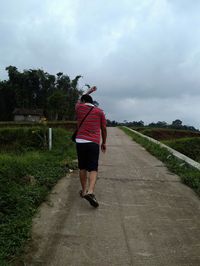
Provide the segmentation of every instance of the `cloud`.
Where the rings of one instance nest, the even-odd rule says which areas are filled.
[[[173,119],[173,115],[183,117],[189,122],[199,125],[200,119],[194,118],[199,111],[195,99],[199,99],[200,93],[199,89],[200,85],[199,75],[200,69],[200,27],[199,14],[200,2],[196,0],[189,1],[183,0],[125,0],[121,2],[113,0],[108,1],[74,0],[47,0],[41,1],[37,0],[23,1],[8,0],[1,3],[0,31],[1,37],[0,57],[1,61],[0,72],[1,78],[6,78],[5,66],[14,65],[20,70],[32,68],[41,68],[53,74],[61,71],[72,77],[80,74],[84,77],[80,83],[80,88],[84,83],[95,84],[99,87],[96,97],[100,99],[107,113],[116,120],[127,119],[134,117],[148,121]],[[182,106],[186,106],[186,97],[191,105],[196,107],[191,109],[187,104],[187,113]],[[162,113],[158,111],[161,106],[166,106],[166,111]],[[172,108],[176,113],[169,112]],[[147,106],[153,106],[150,111]],[[125,102],[127,107],[122,108]],[[144,108],[135,108],[140,106]]]
[[[181,119],[183,122],[183,124],[190,125],[195,125],[197,126],[199,122],[200,112],[199,106],[200,96],[197,97],[193,96],[186,95],[179,98],[167,98],[163,99],[155,98],[144,99],[138,98],[126,98],[116,101],[116,99],[100,97],[96,99],[102,102],[102,107],[104,110],[104,104],[106,107],[105,114],[109,119],[119,121],[121,122],[125,120],[132,121],[136,121],[143,120],[147,124],[153,122],[161,121],[165,121],[170,124],[176,119]],[[195,116],[193,115],[195,112]]]

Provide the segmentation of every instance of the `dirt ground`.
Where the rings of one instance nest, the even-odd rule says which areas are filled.
[[[124,266],[128,265],[141,266],[200,266],[200,200],[192,190],[181,183],[179,177],[169,172],[161,162],[151,155],[143,148],[132,140],[117,128],[108,128],[108,149],[105,155],[101,154],[98,179],[95,193],[100,205],[98,209],[91,207],[86,200],[79,197],[78,192],[80,188],[79,180],[77,171],[63,178],[54,188],[47,202],[43,203],[33,222],[32,239],[24,259],[24,265],[59,266]]]

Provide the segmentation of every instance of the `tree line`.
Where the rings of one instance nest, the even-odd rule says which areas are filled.
[[[75,105],[78,99],[83,92],[82,90],[78,88],[78,82],[82,75],[77,75],[73,80],[67,75],[60,72],[55,75],[50,74],[40,69],[31,69],[21,72],[14,66],[9,66],[5,68],[8,73],[8,80],[0,80],[0,121],[13,121],[13,112],[15,108],[26,109],[42,109],[45,117],[49,120],[75,120]],[[170,124],[164,121],[153,122],[148,125],[148,127],[167,128],[182,129],[195,131],[198,130],[191,126],[183,125],[181,119],[176,119]],[[129,122],[125,120],[121,123],[116,121],[107,120],[108,126],[116,126],[123,125],[131,127],[143,127],[144,123],[142,120]],[[94,104],[98,106],[98,101]],[[90,87],[87,83],[85,86]]]
[[[81,77],[79,74],[74,79],[70,79],[70,77],[60,72],[55,75],[50,74],[40,69],[33,69],[25,70],[21,72],[14,66],[9,66],[5,68],[8,73],[8,80],[0,80],[0,121],[8,121],[13,120],[13,112],[15,108],[36,109],[42,109],[45,117],[50,120],[75,120],[75,105],[79,97],[82,93],[82,90],[78,89],[78,82]]]
[[[143,127],[160,128],[165,128],[185,130],[198,131],[200,131],[199,130],[192,126],[184,125],[183,126],[183,122],[179,119],[175,119],[177,120],[172,121],[171,125],[164,121],[159,121],[155,123],[155,122],[150,123],[147,125],[146,126],[142,120],[138,121],[135,121],[129,122],[126,120],[125,120],[121,123],[114,120],[113,121],[109,120],[107,120],[107,125],[110,126],[119,126],[136,127]]]

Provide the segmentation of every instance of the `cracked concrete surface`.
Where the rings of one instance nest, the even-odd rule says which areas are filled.
[[[61,180],[52,191],[48,202],[43,203],[33,223],[33,239],[29,246],[25,260],[25,265],[60,266],[82,266],[86,265],[103,266],[124,266],[128,265],[141,266],[200,266],[200,200],[193,191],[180,182],[180,178],[169,172],[161,162],[151,155],[117,128],[108,128],[108,141],[107,154],[101,154],[98,180],[96,187],[96,196],[100,204],[99,209],[93,209],[85,200],[80,198],[78,194],[80,187],[77,171]]]

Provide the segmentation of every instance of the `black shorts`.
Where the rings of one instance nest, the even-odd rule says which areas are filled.
[[[88,172],[93,171],[98,171],[99,150],[99,145],[95,143],[91,142],[87,143],[76,143],[77,154],[78,158],[78,166],[80,170],[83,169],[87,170]]]

